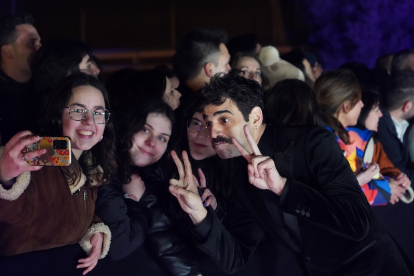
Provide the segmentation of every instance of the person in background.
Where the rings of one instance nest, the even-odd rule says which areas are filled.
[[[312,72],[315,78],[315,81],[319,78],[323,71],[323,67],[322,66],[319,62],[316,56],[316,55],[311,52],[307,51],[304,51],[305,55],[306,58],[310,65],[312,69]]]
[[[385,205],[388,201],[392,204],[401,200],[406,203],[412,202],[413,198],[413,192],[410,186],[411,182],[406,175],[393,165],[387,156],[377,135],[379,119],[383,116],[379,107],[380,102],[378,93],[370,91],[363,91],[361,100],[363,101],[364,105],[359,116],[357,125],[348,127],[347,129],[351,136],[359,135],[353,142],[361,141],[358,146],[357,156],[351,166],[357,171],[365,170],[367,164],[377,163],[380,171],[379,174],[375,176],[365,185],[361,186],[371,205]]]
[[[408,48],[398,52],[393,55],[391,66],[391,73],[394,73],[398,71],[402,71],[407,70],[414,71],[414,49],[412,48]]]
[[[310,63],[307,59],[304,51],[298,48],[296,48],[291,51],[291,52],[281,55],[281,58],[292,64],[302,71],[305,77],[305,82],[309,84],[312,89],[314,83],[316,79],[313,73],[313,69]]]
[[[63,78],[70,74],[81,72],[97,77],[100,71],[91,61],[91,49],[87,44],[81,41],[69,39],[53,39],[47,43],[35,53],[31,61],[32,80],[35,96],[36,94],[36,106],[39,113],[48,101],[57,85]]]
[[[385,54],[377,58],[375,65],[375,68],[380,68],[384,69],[387,73],[389,75],[391,75],[391,68],[394,55],[395,54]]]
[[[224,30],[220,29],[194,29],[184,34],[176,47],[176,51],[172,59],[173,69],[176,73],[181,83],[179,90],[183,96],[181,100],[183,105],[186,106],[195,100],[197,94],[195,92],[206,85],[212,76],[219,72],[227,72],[230,68],[229,63],[230,59],[230,55],[226,46],[227,36]]]
[[[229,40],[227,44],[226,45],[228,49],[230,55],[232,56],[239,52],[249,53],[249,54],[253,55],[257,55],[260,53],[262,46],[259,42],[259,39],[256,33],[249,33],[249,34],[245,34],[236,36]]]
[[[115,107],[116,112],[117,111],[127,106],[131,106],[155,99],[164,100],[173,110],[179,108],[181,93],[172,87],[171,83],[168,77],[163,73],[155,69],[147,70],[121,69],[123,70],[114,73],[114,77],[109,79],[107,84],[111,90],[111,100]]]
[[[264,109],[267,115],[268,123],[281,124],[289,126],[300,125],[317,125],[318,112],[318,108],[315,95],[310,87],[303,81],[295,79],[286,79],[275,84],[265,95],[264,99],[265,105]]]
[[[265,90],[269,85],[269,81],[267,77],[262,70],[263,66],[261,62],[257,57],[258,56],[248,53],[243,52],[239,52],[232,56],[231,63],[231,68],[234,68],[240,70],[242,75],[246,78],[256,80]]]
[[[31,121],[27,119],[27,114],[31,114],[34,107],[33,105],[34,97],[30,81],[32,74],[29,65],[29,61],[34,53],[41,47],[40,37],[36,29],[33,25],[34,21],[31,15],[25,14],[16,14],[18,15],[7,16],[0,18],[0,47],[1,51],[0,56],[0,113],[0,145],[6,144],[15,133],[31,128]]]
[[[414,180],[414,171],[412,164],[410,153],[410,148],[414,147],[409,138],[413,131],[409,124],[408,120],[414,116],[414,71],[404,70],[406,71],[398,71],[392,74],[389,79],[385,91],[384,100],[380,106],[380,109],[383,115],[379,120],[378,131],[379,140],[383,146],[385,152],[393,165],[399,169],[407,175],[412,183]]]
[[[324,73],[317,81],[314,87],[319,108],[320,124],[326,127],[336,135],[339,144],[344,153],[345,158],[347,159],[352,170],[355,174],[359,184],[365,193],[370,204],[386,204],[388,201],[393,204],[402,197],[405,190],[409,185],[406,178],[403,179],[392,188],[385,182],[381,183],[382,187],[375,185],[367,185],[379,172],[381,167],[376,163],[368,163],[362,164],[363,151],[367,142],[365,137],[361,138],[357,133],[348,131],[348,127],[356,125],[361,111],[364,105],[361,99],[361,88],[355,75],[350,70],[333,70]],[[389,194],[384,197],[382,193],[378,193],[378,189],[385,189]]]

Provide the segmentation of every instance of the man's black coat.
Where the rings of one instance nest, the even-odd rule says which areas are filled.
[[[199,248],[208,254],[228,272],[232,272],[240,268],[251,256],[264,233],[288,248],[294,253],[305,274],[316,275],[410,275],[401,253],[386,230],[373,213],[333,134],[321,127],[305,126],[288,127],[278,126],[268,126],[258,144],[261,154],[272,157],[280,174],[288,179],[280,197],[266,190],[259,190],[247,182],[247,161],[233,172],[237,196],[234,203],[234,213],[229,214],[225,229],[210,213],[201,224],[192,229]],[[283,258],[283,256],[274,256],[274,258]]]

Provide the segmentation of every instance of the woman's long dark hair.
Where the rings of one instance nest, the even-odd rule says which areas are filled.
[[[351,110],[361,99],[361,89],[358,80],[351,70],[333,70],[325,72],[319,77],[315,83],[314,88],[320,112],[319,116],[334,132],[345,144],[349,144],[350,142],[349,134],[339,120],[334,116],[338,116],[341,106],[347,101],[349,101]]]
[[[309,85],[302,81],[295,79],[288,79],[276,83],[265,95],[265,103],[268,122],[277,123],[287,125],[316,125],[318,108],[315,95]]]
[[[110,106],[106,89],[100,81],[93,76],[82,73],[77,73],[66,77],[60,82],[48,103],[41,116],[40,123],[40,135],[49,136],[62,136],[62,118],[63,112],[70,100],[74,88],[82,86],[90,86],[96,88],[102,93],[104,100],[106,109],[110,110]],[[73,182],[79,177],[82,172],[88,177],[92,175],[95,168],[100,165],[104,172],[102,178],[97,180],[107,183],[111,181],[117,174],[117,165],[115,155],[115,134],[113,124],[111,119],[106,123],[102,141],[93,146],[90,150],[84,151],[78,160],[72,158],[73,163],[71,167],[64,167],[62,168],[67,178],[71,179]],[[87,160],[89,152],[91,155],[92,160]]]
[[[133,138],[135,134],[143,129],[149,114],[154,113],[165,116],[166,118],[170,120],[172,129],[172,134],[168,143],[167,149],[159,161],[162,161],[168,157],[173,143],[174,143],[174,137],[175,117],[173,111],[170,106],[169,106],[160,99],[155,99],[148,101],[144,101],[136,105],[130,105],[117,112],[116,117],[116,130],[118,138],[117,141],[117,158],[119,166],[119,178],[122,183],[126,184],[131,182],[131,175],[139,169],[133,164],[129,151],[133,144]]]
[[[380,97],[378,93],[371,91],[363,91],[362,93],[362,97],[361,99],[364,105],[358,118],[358,125],[363,126],[365,129],[365,122],[368,116],[372,109],[378,106],[380,102]]]

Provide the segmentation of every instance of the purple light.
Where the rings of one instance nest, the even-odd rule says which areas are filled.
[[[315,53],[320,57],[322,65],[327,69],[334,69],[346,62],[362,62],[373,68],[377,58],[381,55],[391,53],[414,46],[414,22],[412,18],[414,11],[414,1],[400,0],[377,0],[373,1],[359,0],[346,1],[328,0],[294,0],[309,28],[309,43],[313,48]]]

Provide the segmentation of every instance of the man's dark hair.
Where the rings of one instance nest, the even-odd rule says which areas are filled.
[[[247,79],[239,75],[240,71],[233,68],[228,74],[220,73],[217,74],[210,79],[210,83],[200,90],[202,99],[201,109],[209,105],[220,106],[229,98],[238,107],[247,123],[249,120],[249,115],[252,109],[257,106],[261,108],[264,115],[265,113],[263,101],[263,90],[256,80]]]
[[[54,39],[42,46],[34,55],[31,61],[31,72],[32,70],[34,88],[37,94],[42,95],[49,96],[61,79],[68,75],[79,71],[79,64],[86,55],[91,55],[91,50],[87,44],[81,41],[69,39]]]
[[[28,24],[33,25],[34,21],[33,17],[31,15],[27,14],[18,14],[14,15],[6,16],[0,18],[0,46],[11,44],[15,42],[17,38],[16,26],[23,24]]]
[[[186,33],[181,39],[176,48],[176,52],[172,60],[174,70],[181,81],[185,81],[196,77],[206,62],[211,62],[217,65],[219,57],[221,43],[226,44],[227,36],[224,30],[220,29],[195,29]]]
[[[405,102],[410,101],[414,101],[414,71],[397,71],[392,74],[387,84],[387,86],[384,105],[388,111],[392,111],[397,109],[402,106]]]
[[[407,48],[409,49],[405,49],[394,54],[394,55],[391,66],[391,72],[393,72],[405,70],[407,69],[406,66],[407,66],[408,58],[409,55],[414,55],[414,49],[412,48]]]

